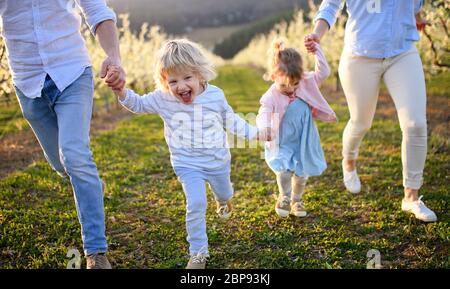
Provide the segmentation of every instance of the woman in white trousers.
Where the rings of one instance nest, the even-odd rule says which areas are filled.
[[[349,108],[350,118],[343,134],[343,179],[346,189],[353,193],[360,193],[361,185],[356,169],[356,162],[360,145],[365,133],[370,129],[375,112],[381,79],[383,79],[395,104],[402,132],[402,154],[404,197],[402,201],[402,210],[413,213],[417,219],[427,222],[437,221],[437,217],[433,211],[426,207],[418,193],[423,181],[423,173],[427,149],[426,92],[422,63],[414,42],[420,39],[418,31],[424,28],[425,23],[420,17],[419,12],[422,6],[422,1],[418,0],[413,1],[377,0],[368,1],[346,0],[346,6],[349,17],[346,25],[345,42],[339,65],[339,75]],[[305,45],[308,51],[314,51],[314,42],[318,42],[335,22],[337,13],[341,6],[341,0],[324,0],[321,5],[315,19],[314,32],[305,37]]]

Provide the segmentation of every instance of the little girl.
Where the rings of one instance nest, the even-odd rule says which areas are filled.
[[[261,105],[257,118],[257,125],[259,129],[272,134],[273,138],[271,142],[266,142],[265,149],[265,159],[270,168],[275,172],[279,189],[279,194],[275,207],[276,213],[281,217],[287,217],[290,213],[298,217],[303,217],[307,215],[302,198],[308,176],[319,176],[326,168],[326,164],[321,146],[318,132],[313,120],[315,118],[328,122],[337,121],[335,114],[322,95],[319,89],[320,82],[328,77],[330,70],[321,48],[317,43],[315,54],[315,71],[307,73],[303,71],[302,57],[294,48],[285,48],[282,41],[276,40],[270,52],[269,69],[265,76],[266,81],[271,79],[274,83],[259,101]]]
[[[210,62],[204,55],[197,45],[185,39],[179,39],[166,42],[157,56],[154,79],[158,89],[141,97],[129,89],[114,90],[122,105],[134,113],[156,113],[164,120],[165,139],[169,147],[172,166],[182,185],[186,198],[186,218],[187,240],[190,245],[190,259],[186,268],[204,269],[206,265],[206,259],[209,255],[208,250],[208,240],[206,232],[206,214],[207,202],[205,182],[208,182],[214,194],[217,205],[217,213],[220,218],[228,218],[231,213],[231,199],[234,193],[230,177],[230,161],[231,157],[224,128],[228,129],[234,134],[247,139],[252,139],[258,136],[258,129],[250,125],[233,112],[221,89],[208,83],[216,74]],[[260,138],[266,140],[267,136],[260,134]]]

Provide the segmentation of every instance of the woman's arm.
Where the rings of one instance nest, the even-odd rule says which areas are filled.
[[[305,36],[304,41],[305,46],[308,52],[314,52],[315,50],[313,43],[320,43],[321,38],[323,37],[334,24],[336,21],[337,13],[341,8],[342,0],[324,0],[321,4],[314,20],[314,29],[312,33]]]
[[[315,44],[321,43],[320,42],[321,38],[328,32],[329,28],[329,27],[328,23],[324,20],[322,19],[318,19],[315,23],[313,33],[309,34],[304,37],[304,43],[306,48],[308,52],[313,53],[315,52]]]

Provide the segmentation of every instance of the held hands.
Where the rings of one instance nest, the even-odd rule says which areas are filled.
[[[125,86],[126,82],[125,79],[125,73],[122,67],[117,65],[109,65],[106,71],[105,80],[106,83],[120,99],[120,100],[124,100],[125,98]]]
[[[105,79],[105,83],[113,90],[116,95],[120,96],[124,96],[125,92],[124,90],[125,82],[125,72],[121,65],[120,57],[108,56],[103,62],[101,68],[100,77]]]
[[[257,140],[264,141],[271,141],[273,137],[272,129],[268,127],[269,128],[266,128],[258,130],[257,139]]]
[[[320,38],[317,34],[313,33],[309,34],[304,37],[304,43],[305,47],[309,53],[315,53],[317,48],[316,47],[317,44],[320,44]]]

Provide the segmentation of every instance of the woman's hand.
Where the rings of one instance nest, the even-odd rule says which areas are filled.
[[[312,33],[305,36],[304,39],[304,44],[306,48],[309,53],[315,53],[316,51],[316,45],[321,43],[320,42],[321,38],[326,34],[330,27],[327,21],[323,19],[318,19],[315,23],[314,25],[314,29]]]
[[[317,34],[313,33],[309,34],[304,37],[304,43],[305,47],[309,53],[315,53],[316,51],[316,44],[320,44],[320,38]]]
[[[416,20],[416,24],[417,30],[421,32],[425,30],[425,28],[427,25],[431,25],[427,20],[421,17],[420,13],[419,13],[415,15]]]

